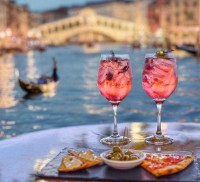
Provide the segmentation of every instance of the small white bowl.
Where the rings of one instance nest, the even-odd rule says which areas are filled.
[[[106,164],[111,167],[117,169],[125,170],[126,169],[130,169],[135,167],[141,164],[141,163],[145,158],[146,154],[140,151],[129,149],[122,149],[122,151],[126,151],[128,150],[132,152],[138,156],[140,158],[136,160],[122,161],[117,161],[109,159],[108,160],[105,156],[113,150],[109,150],[102,153],[100,155],[105,164]]]

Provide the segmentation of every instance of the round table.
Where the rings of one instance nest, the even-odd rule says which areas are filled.
[[[17,181],[24,182],[30,181],[35,179],[33,175],[30,175],[39,171],[54,157],[64,148],[68,147],[71,148],[88,148],[107,149],[111,147],[102,144],[98,141],[104,136],[108,136],[112,132],[113,126],[112,124],[107,124],[103,125],[89,125],[69,127],[45,130],[21,135],[13,138],[0,141],[0,181],[5,182]],[[168,135],[174,139],[174,143],[170,145],[166,145],[161,147],[156,147],[152,145],[148,145],[144,143],[144,138],[156,132],[156,123],[145,123],[135,122],[133,123],[124,123],[118,125],[120,133],[123,134],[124,129],[128,127],[132,143],[128,145],[129,148],[133,148],[139,150],[147,149],[152,150],[185,150],[200,153],[200,124],[196,123],[177,123],[173,122],[169,123],[162,123],[162,130],[164,135]]]

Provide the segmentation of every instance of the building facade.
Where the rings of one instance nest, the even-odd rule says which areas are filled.
[[[158,36],[163,37],[163,40],[160,40],[166,44],[177,45],[189,44],[195,46],[197,43],[198,38],[200,30],[200,0],[189,0],[191,1],[185,0],[155,0],[149,5],[148,10],[148,18],[149,26],[152,36],[153,37],[158,40]]]
[[[0,31],[1,31],[7,28],[7,4],[5,0],[1,0],[0,3]]]
[[[62,7],[54,10],[51,10],[40,13],[34,12],[36,13],[32,13],[32,16],[34,20],[35,25],[38,25],[54,21],[64,18],[68,17],[68,8],[66,7]]]
[[[6,0],[0,0],[0,48],[11,48],[22,47],[23,44],[25,44],[25,40],[27,36],[28,30],[32,28],[32,24],[33,20],[32,19],[31,14],[26,6],[17,5],[14,1]]]
[[[6,0],[0,0],[0,48],[1,46],[2,48],[5,43],[7,39],[7,33],[9,30],[7,28],[7,23],[8,17],[7,17],[8,15],[7,2]]]
[[[175,44],[181,45],[183,44],[187,44],[196,45],[200,30],[200,0],[189,0],[191,1],[183,0],[171,0],[169,4],[170,13],[169,11],[168,16],[169,21],[168,24],[169,28],[168,32],[170,41]]]

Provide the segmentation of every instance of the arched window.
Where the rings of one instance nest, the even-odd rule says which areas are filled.
[[[193,4],[194,7],[197,7],[198,5],[197,1],[194,1]]]
[[[67,29],[66,28],[65,24],[63,24],[62,27],[63,30]]]
[[[71,22],[68,24],[69,28],[72,28],[73,24]]]
[[[97,20],[97,24],[100,25],[101,23],[101,21],[99,20]]]

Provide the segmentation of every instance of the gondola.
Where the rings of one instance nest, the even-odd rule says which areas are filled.
[[[176,48],[180,50],[183,50],[195,56],[199,55],[198,54],[198,52],[199,50],[193,46],[188,45],[184,45],[180,46],[176,45]]]
[[[134,41],[131,45],[132,49],[136,50],[134,49],[140,49],[141,47],[141,46],[140,42],[136,41]]]
[[[54,93],[56,93],[57,87],[59,83],[59,78],[57,74],[57,64],[55,59],[53,57],[53,71],[51,76],[47,76],[43,75],[38,79],[37,83],[33,82],[26,82],[20,79],[19,76],[19,72],[17,73],[17,77],[19,85],[23,91],[24,90],[28,94],[45,94],[50,95]]]
[[[87,54],[91,54],[98,53],[100,50],[100,46],[98,44],[92,43],[89,43],[85,44],[83,48],[84,48],[84,53]]]

